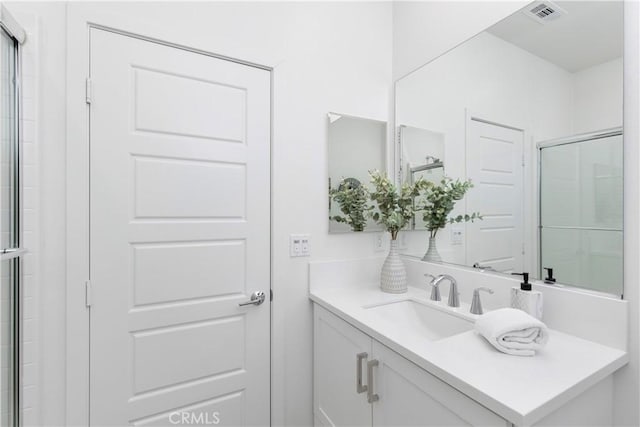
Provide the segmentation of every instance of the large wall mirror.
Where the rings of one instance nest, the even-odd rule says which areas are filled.
[[[327,116],[328,136],[328,180],[329,202],[329,233],[336,233],[374,231],[382,231],[381,227],[367,215],[357,215],[358,209],[353,209],[359,203],[371,204],[368,200],[364,200],[366,192],[359,192],[370,188],[370,180],[369,171],[375,170],[386,171],[387,133],[387,122],[330,112]]]
[[[622,138],[623,74],[623,3],[619,1],[560,1],[533,3],[396,82],[396,121],[398,140],[395,172],[404,181],[431,174],[471,180],[474,185],[456,205],[453,215],[478,212],[482,220],[449,226],[437,236],[438,249],[443,261],[503,273],[527,271],[541,280],[547,277],[549,268],[555,282],[618,295],[622,295],[623,207]],[[416,219],[414,229],[424,229],[423,225]]]

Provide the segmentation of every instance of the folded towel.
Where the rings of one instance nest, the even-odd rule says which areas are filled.
[[[533,356],[537,350],[542,348],[548,340],[548,330],[545,324],[532,316],[521,310],[510,308],[505,308],[492,311],[487,313],[478,318],[475,324],[475,329],[497,349],[502,352],[513,355],[526,356]]]

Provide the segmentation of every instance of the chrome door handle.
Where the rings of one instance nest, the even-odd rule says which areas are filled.
[[[377,360],[367,361],[367,381],[368,385],[367,396],[368,403],[372,403],[379,400],[378,394],[373,393],[374,388],[373,375],[373,368],[379,366],[379,361]]]
[[[262,291],[256,291],[251,295],[250,300],[242,303],[239,303],[239,306],[255,305],[257,306],[262,304],[265,300],[265,293]]]
[[[367,391],[368,386],[362,384],[362,361],[368,357],[368,355],[365,351],[356,355],[357,359],[356,366],[356,389],[358,394],[362,393]]]

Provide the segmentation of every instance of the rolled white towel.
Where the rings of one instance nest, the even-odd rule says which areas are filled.
[[[537,350],[541,349],[548,341],[548,330],[545,324],[521,310],[510,308],[504,308],[493,311],[487,313],[478,318],[475,324],[475,329],[497,349],[502,352],[513,355],[524,356],[533,356]]]

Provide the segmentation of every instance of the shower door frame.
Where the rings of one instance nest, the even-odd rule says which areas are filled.
[[[537,160],[537,205],[537,214],[538,218],[537,225],[537,236],[538,250],[537,259],[538,273],[541,280],[544,276],[543,272],[542,255],[542,205],[541,201],[542,197],[542,159],[541,150],[547,148],[584,142],[616,136],[622,136],[624,145],[624,137],[623,126],[610,128],[597,131],[579,134],[571,136],[542,141],[536,143]],[[622,231],[624,236],[624,219]],[[589,290],[588,291],[597,293],[599,291]],[[624,167],[623,169],[623,184],[624,182]],[[622,293],[624,293],[624,280],[623,283],[623,289]],[[575,283],[569,286],[576,287]],[[588,289],[578,288],[584,290]],[[607,293],[605,295],[612,295]]]
[[[11,330],[9,376],[9,385],[12,397],[11,406],[12,416],[10,420],[14,426],[22,426],[22,370],[23,356],[22,347],[23,331],[22,270],[22,260],[27,251],[24,247],[24,240],[23,225],[22,156],[22,45],[26,39],[26,32],[4,6],[0,4],[0,31],[11,40],[15,47],[13,51],[14,83],[14,112],[13,125],[15,129],[15,138],[11,141],[15,144],[13,156],[10,160],[14,180],[11,197],[15,203],[12,208],[14,241],[11,248],[0,248],[0,260],[12,262],[11,276],[12,286],[10,297],[10,314]]]

